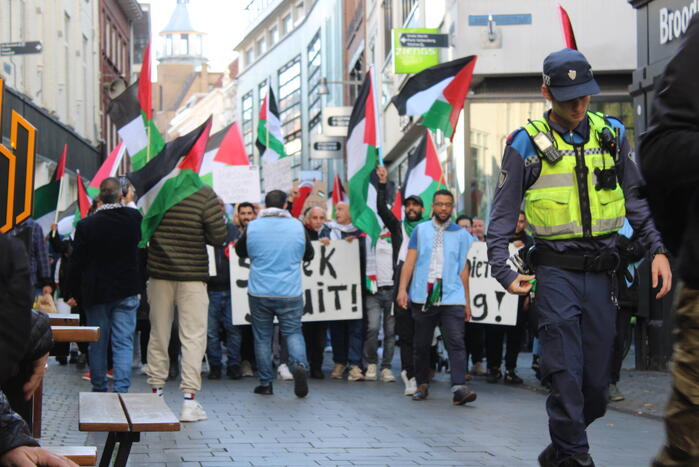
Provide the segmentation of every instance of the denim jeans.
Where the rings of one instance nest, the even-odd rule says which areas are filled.
[[[136,315],[139,302],[139,296],[135,295],[112,302],[96,305],[86,308],[87,326],[100,326],[100,337],[98,341],[89,344],[89,365],[93,392],[106,392],[108,388],[106,375],[108,346],[111,340],[114,376],[113,385],[113,392],[126,393],[130,387],[131,367],[133,352],[133,339],[136,323]]]
[[[395,317],[392,312],[393,302],[393,287],[385,289],[380,289],[374,294],[367,294],[365,307],[367,320],[367,327],[366,336],[363,349],[364,357],[367,364],[377,364],[378,337],[383,317],[383,328],[384,332],[383,341],[383,352],[381,368],[391,368],[391,363],[393,359],[395,344]]]
[[[333,352],[333,361],[337,364],[361,366],[362,362],[363,332],[363,326],[364,324],[362,319],[356,319],[352,320],[345,320],[330,322],[331,343]]]
[[[248,295],[251,313],[255,352],[259,377],[261,385],[270,385],[274,379],[275,374],[272,362],[272,341],[274,316],[278,318],[281,334],[286,340],[289,356],[289,365],[292,369],[298,365],[308,368],[305,343],[301,328],[301,322],[304,304],[302,296],[294,297],[261,297]]]
[[[208,316],[207,349],[206,351],[210,367],[222,367],[222,356],[220,332],[223,328],[225,335],[225,343],[227,358],[226,365],[229,367],[233,365],[239,365],[241,361],[240,353],[241,341],[241,332],[240,327],[234,326],[232,321],[231,294],[230,290],[224,290],[220,291],[208,291],[209,301]]]

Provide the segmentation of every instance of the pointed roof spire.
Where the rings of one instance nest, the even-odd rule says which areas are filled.
[[[161,32],[161,34],[175,32],[198,32],[193,27],[190,18],[187,6],[190,0],[177,0],[176,6],[166,27]]]

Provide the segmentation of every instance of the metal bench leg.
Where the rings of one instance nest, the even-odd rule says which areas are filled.
[[[129,456],[132,443],[140,441],[140,433],[136,432],[137,433],[128,432],[130,433],[119,433],[118,438],[119,443],[119,447],[116,458],[114,463],[114,467],[125,467]]]
[[[116,433],[113,432],[109,432],[100,461],[99,467],[109,467],[114,448],[116,440]]]

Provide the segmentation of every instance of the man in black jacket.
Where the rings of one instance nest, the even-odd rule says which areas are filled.
[[[111,339],[114,373],[114,392],[127,392],[130,386],[131,366],[133,351],[133,338],[136,322],[136,313],[139,303],[139,292],[142,288],[142,275],[138,245],[141,238],[140,224],[142,217],[139,211],[120,205],[121,189],[117,178],[106,178],[100,185],[100,198],[103,203],[94,214],[77,223],[69,274],[70,290],[74,296],[66,303],[72,306],[79,304],[84,307],[88,325],[101,327],[100,340],[89,345],[89,364],[93,392],[107,392],[107,347]]]
[[[675,311],[677,328],[672,367],[673,391],[665,415],[667,438],[666,444],[654,461],[654,466],[699,466],[699,377],[699,269],[697,265],[699,258],[699,137],[699,82],[696,77],[699,70],[699,19],[696,15],[687,29],[686,38],[675,56],[669,63],[657,87],[649,130],[642,140],[639,152],[644,176],[647,183],[646,192],[657,225],[669,250],[679,259],[679,273],[684,284],[680,285],[678,306]]]

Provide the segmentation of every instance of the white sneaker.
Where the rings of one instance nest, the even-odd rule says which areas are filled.
[[[408,390],[410,393],[409,395],[414,395],[416,391],[417,393],[418,387],[415,376],[414,378],[410,378],[408,386],[406,388],[406,395],[408,395]]]
[[[413,395],[408,393],[409,380],[407,377],[407,370],[402,370],[400,374],[401,379],[405,386],[405,391],[404,393],[406,396]]]
[[[246,360],[245,360],[241,362],[241,373],[243,377],[253,377],[254,373],[250,362]]]
[[[140,370],[140,374],[143,375],[147,375],[148,373],[147,374],[148,369],[147,364],[145,364],[141,366]]]
[[[208,417],[206,413],[200,403],[192,399],[187,399],[183,401],[182,409],[181,410],[180,421],[185,422],[193,422],[197,421],[206,420]]]
[[[381,381],[385,383],[393,382],[397,381],[391,369],[387,368],[385,368],[381,370]]]
[[[278,379],[282,380],[283,381],[290,381],[294,379],[288,367],[285,363],[283,363],[279,365],[277,370],[278,374]]]
[[[370,381],[376,381],[377,379],[377,365],[375,364],[368,364],[366,372],[365,371],[364,379]]]

